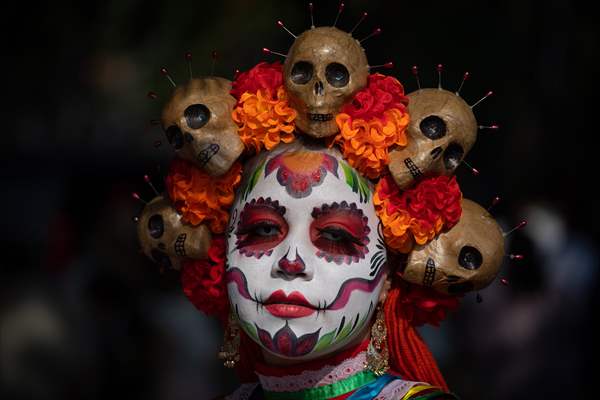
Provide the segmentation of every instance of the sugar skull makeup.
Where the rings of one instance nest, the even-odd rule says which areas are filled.
[[[370,185],[335,152],[324,149],[309,149],[298,143],[280,147],[271,153],[261,155],[246,167],[246,174],[231,212],[230,226],[228,231],[227,282],[231,305],[246,333],[265,349],[280,357],[303,359],[318,357],[341,348],[362,333],[374,311],[387,273],[385,248],[378,227],[379,223],[372,202]]]

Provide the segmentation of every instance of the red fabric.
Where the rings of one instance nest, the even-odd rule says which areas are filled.
[[[433,289],[417,285],[407,285],[400,302],[406,319],[415,326],[420,326],[427,324],[438,326],[445,318],[448,311],[454,311],[458,308],[460,300],[459,297],[439,293]]]

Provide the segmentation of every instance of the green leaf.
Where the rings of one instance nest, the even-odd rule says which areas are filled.
[[[330,332],[322,336],[317,343],[314,350],[312,351],[318,351],[328,346],[332,341],[336,330],[335,329]]]
[[[246,186],[243,191],[243,199],[246,200],[249,194],[255,186],[257,183],[263,170],[264,166],[266,162],[266,159],[260,163],[252,174],[252,175],[248,180]]]
[[[252,337],[255,341],[259,341],[258,335],[255,326],[247,322],[240,319],[240,321],[243,326],[244,331]]]

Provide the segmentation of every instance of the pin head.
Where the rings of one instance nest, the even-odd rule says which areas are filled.
[[[184,56],[187,61],[191,61],[192,59],[192,53],[188,51],[189,52],[186,52]]]
[[[151,99],[156,99],[158,97],[156,93],[152,91],[150,91],[147,93],[147,97]]]

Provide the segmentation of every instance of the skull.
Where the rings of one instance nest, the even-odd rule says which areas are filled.
[[[169,141],[174,147],[180,157],[194,163],[212,176],[220,176],[227,172],[243,151],[243,145],[237,133],[237,127],[231,118],[231,114],[236,101],[229,93],[232,83],[225,79],[216,77],[207,77],[199,79],[192,79],[186,84],[176,88],[171,98],[165,106],[162,115],[162,124]]]
[[[351,99],[354,94],[366,85],[369,70],[367,58],[359,42],[353,38],[350,34],[333,27],[319,27],[304,32],[295,41],[289,51],[284,66],[284,82],[289,95],[291,106],[298,111],[296,126],[302,131],[315,138],[327,137],[335,134],[339,130],[335,121],[335,116],[340,110],[344,103]]]
[[[150,202],[144,208],[138,222],[138,237],[143,251],[149,258],[158,263],[161,267],[179,269],[184,258],[200,259],[207,256],[211,240],[210,230],[205,225],[193,226],[183,224],[180,216],[172,206],[169,201],[162,196],[157,196]]]
[[[449,294],[459,294],[474,290],[482,289],[491,283],[498,273],[504,257],[504,240],[502,231],[491,215],[484,209],[475,203],[467,199],[462,200],[462,216],[458,224],[447,232],[442,233],[435,239],[427,244],[415,248],[408,256],[406,267],[402,273],[402,278],[409,282],[425,286],[429,286],[442,293]]]
[[[477,123],[470,106],[460,97],[454,93],[441,89],[420,89],[408,95],[409,101],[408,110],[411,120],[408,126],[409,145],[403,149],[395,149],[390,152],[390,158],[389,169],[395,181],[401,189],[405,189],[412,185],[414,181],[423,175],[451,175],[474,144],[477,136]]]

